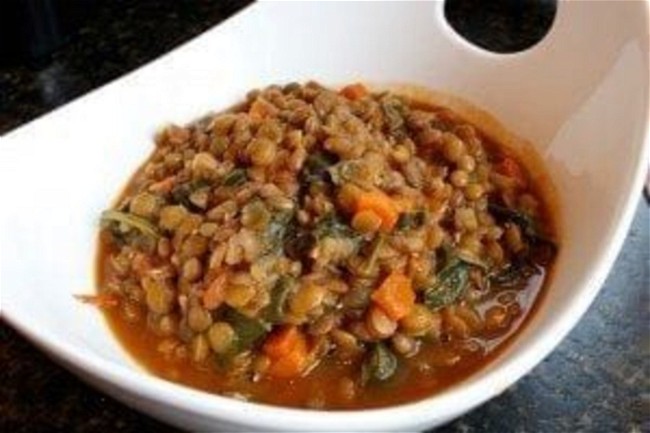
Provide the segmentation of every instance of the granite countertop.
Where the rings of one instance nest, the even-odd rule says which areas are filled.
[[[614,267],[597,299],[580,323],[551,355],[528,375],[500,396],[439,430],[443,432],[650,432],[650,208],[640,199],[633,224]],[[102,0],[77,34],[49,58],[0,67],[0,133],[4,133],[85,93],[145,63],[221,21],[246,5],[249,1],[191,0],[164,2],[152,0]],[[0,322],[0,432],[27,432],[61,430],[81,432],[108,431],[131,432],[176,430],[131,409],[91,388],[50,360],[5,324]],[[456,17],[459,30],[482,45],[506,52],[529,43],[515,40],[513,33],[529,39],[542,34],[548,21],[543,15],[526,13],[529,18],[524,25],[499,18],[477,21],[469,16],[480,2],[458,0],[465,6],[450,11],[450,17]],[[552,13],[552,0],[540,0],[545,6],[541,13]]]

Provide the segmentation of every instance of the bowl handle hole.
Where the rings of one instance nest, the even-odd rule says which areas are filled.
[[[523,51],[532,47],[542,40],[550,30],[556,14],[558,0],[445,0],[444,15],[450,26],[463,38],[470,43],[486,50],[496,53],[513,53]]]

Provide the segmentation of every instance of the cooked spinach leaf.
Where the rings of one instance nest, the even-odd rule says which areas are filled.
[[[424,291],[424,303],[431,309],[435,310],[451,304],[457,300],[463,294],[466,289],[468,284],[471,265],[465,261],[455,258],[450,261],[437,275],[435,281],[428,287]]]
[[[267,253],[282,253],[284,246],[285,238],[291,225],[291,222],[295,214],[291,211],[289,212],[279,212],[272,217],[266,228],[264,235],[267,247]]]
[[[271,323],[282,323],[285,313],[285,306],[290,293],[291,293],[296,285],[295,279],[287,276],[281,276],[271,291],[271,297],[269,306],[267,308],[267,312],[266,316]]]
[[[391,378],[395,373],[398,367],[398,362],[397,358],[382,342],[374,344],[362,365],[361,378],[364,385],[370,382],[383,382]]]
[[[406,212],[401,214],[397,222],[396,227],[399,230],[410,230],[419,228],[423,226],[426,221],[426,212],[422,210],[419,210],[411,212]]]
[[[504,288],[513,288],[523,286],[528,280],[532,276],[539,273],[539,269],[528,260],[522,259],[516,259],[507,266],[488,276],[489,284]]]
[[[232,187],[241,185],[246,182],[247,178],[247,173],[245,169],[241,168],[238,168],[231,171],[224,177],[222,181],[222,185]]]
[[[137,230],[141,233],[155,239],[159,237],[158,229],[150,222],[146,219],[129,213],[115,210],[107,210],[102,213],[101,218],[101,222],[113,222],[126,225]]]
[[[224,318],[234,329],[237,337],[236,342],[235,352],[238,353],[251,348],[265,335],[270,331],[270,326],[269,324],[257,319],[250,318],[230,308],[224,312]]]
[[[301,174],[302,181],[308,184],[309,183],[329,180],[329,174],[328,169],[338,161],[338,157],[330,152],[323,151],[313,153],[308,156]]]
[[[314,234],[318,240],[328,237],[342,237],[354,239],[358,238],[359,234],[355,231],[344,221],[336,214],[332,212],[321,218],[314,230]]]

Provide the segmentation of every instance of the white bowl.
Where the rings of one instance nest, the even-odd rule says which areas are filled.
[[[187,429],[306,430],[413,430],[442,424],[497,395],[539,363],[573,327],[595,297],[618,252],[628,228],[648,161],[649,72],[648,7],[645,2],[560,2],[554,25],[544,40],[526,52],[498,56],[473,47],[457,36],[444,20],[441,3],[308,3],[259,3],[162,58],[2,138],[0,147],[1,235],[1,283],[4,316],[9,323],[68,368],[117,399],[161,419]],[[488,110],[516,133],[531,141],[546,163],[558,189],[563,223],[562,250],[555,275],[541,306],[515,342],[489,366],[458,385],[420,402],[385,409],[329,412],[290,409],[247,403],[190,389],[151,376],[129,358],[110,333],[100,313],[74,299],[73,294],[94,292],[93,266],[98,215],[150,151],[153,131],[164,121],[187,122],[208,111],[229,106],[251,88],[277,82],[309,80],[337,83],[365,80],[377,83],[414,83],[454,93]]]

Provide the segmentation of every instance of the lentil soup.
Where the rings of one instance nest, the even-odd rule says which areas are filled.
[[[540,297],[558,248],[549,200],[531,172],[514,153],[447,108],[431,105],[389,92],[373,93],[356,83],[335,91],[310,82],[269,87],[248,93],[245,102],[226,112],[208,116],[185,127],[169,125],[157,135],[154,153],[132,179],[115,207],[102,213],[98,260],[98,294],[90,300],[102,309],[121,344],[151,372],[163,378],[222,395],[283,406],[337,409],[380,407],[422,399],[460,381],[487,364],[518,331]]]

